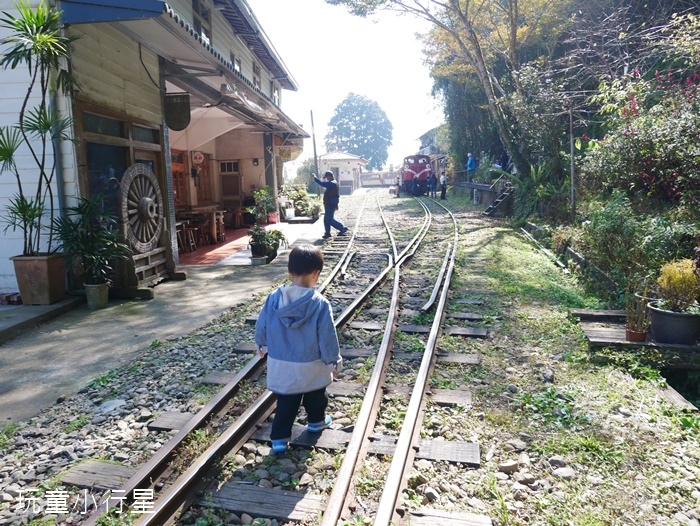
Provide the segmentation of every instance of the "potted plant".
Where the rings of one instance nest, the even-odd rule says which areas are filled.
[[[649,311],[648,306],[649,302],[648,293],[648,286],[645,285],[641,294],[637,292],[638,288],[637,283],[633,282],[628,287],[625,293],[626,321],[625,330],[626,328],[626,340],[633,342],[642,342],[646,341],[647,333],[649,326]]]
[[[268,235],[268,252],[267,250],[268,263],[275,259],[277,255],[279,249],[281,245],[286,245],[288,242],[286,238],[281,230],[272,229],[267,231]]]
[[[275,229],[267,230],[260,225],[256,224],[248,233],[250,237],[249,245],[251,249],[252,258],[266,258],[265,262],[269,263],[277,255],[277,251],[281,243],[287,243],[287,239],[281,231]]]
[[[93,196],[88,198],[79,198],[77,205],[67,209],[64,217],[54,219],[53,227],[58,243],[58,247],[63,250],[66,256],[67,266],[71,271],[78,269],[86,292],[88,307],[93,310],[106,307],[112,268],[109,263],[116,259],[127,259],[131,253],[130,248],[119,240],[116,217],[103,211],[103,196]]]
[[[274,196],[268,187],[263,187],[253,192],[253,197],[255,201],[255,206],[247,208],[247,211],[253,214],[258,224],[262,224],[266,222],[275,223],[277,222],[277,210]]]
[[[322,207],[321,203],[319,201],[315,200],[316,201],[311,202],[309,206],[309,212],[311,216],[315,221],[319,218],[321,209]]]
[[[683,259],[678,261],[672,261],[662,266],[657,284],[660,300],[649,305],[651,330],[653,338],[656,342],[676,344],[691,345],[700,337],[700,309],[696,300],[700,294],[700,277],[696,272],[694,262],[690,259]]]
[[[4,69],[26,68],[29,74],[28,85],[19,109],[18,122],[12,126],[0,127],[0,172],[10,172],[16,178],[17,190],[6,209],[5,229],[20,230],[23,235],[22,255],[12,257],[20,293],[24,304],[50,304],[62,299],[65,291],[65,261],[62,255],[53,253],[51,225],[54,218],[54,190],[57,152],[61,140],[69,140],[70,120],[61,117],[49,101],[52,91],[67,93],[73,82],[67,70],[61,68],[68,55],[68,45],[76,38],[63,36],[59,14],[43,3],[33,9],[22,0],[17,6],[19,13],[17,17],[3,12],[0,25],[9,34],[2,41],[4,53],[0,59],[0,66]],[[29,101],[38,101],[36,106],[31,106]]]

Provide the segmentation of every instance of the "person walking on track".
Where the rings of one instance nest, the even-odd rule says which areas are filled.
[[[330,304],[326,298],[314,289],[324,265],[323,255],[319,248],[309,244],[294,247],[289,255],[288,271],[292,281],[292,285],[283,285],[268,296],[256,322],[255,339],[261,357],[267,353],[267,388],[277,395],[277,405],[270,435],[273,453],[285,453],[292,436],[292,430],[300,405],[304,405],[307,415],[307,432],[318,433],[332,424],[332,417],[325,412],[328,404],[326,388],[341,369],[342,359]]]
[[[334,212],[338,209],[339,201],[339,192],[337,180],[335,181],[333,172],[327,170],[324,174],[324,179],[323,181],[313,174],[314,181],[325,188],[323,199],[325,212],[324,221],[325,232],[323,236],[326,239],[331,237],[331,226],[336,229],[340,235],[348,233],[348,228],[334,218]]]

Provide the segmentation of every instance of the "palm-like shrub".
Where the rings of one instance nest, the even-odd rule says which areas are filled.
[[[59,13],[42,3],[33,9],[22,0],[17,6],[19,13],[18,17],[4,12],[0,21],[0,26],[11,33],[1,41],[5,48],[0,60],[0,67],[14,69],[21,66],[26,68],[29,74],[29,83],[18,114],[18,123],[13,126],[0,127],[0,173],[8,171],[14,175],[17,185],[17,192],[7,209],[5,218],[6,228],[19,229],[23,232],[23,255],[38,255],[42,248],[42,234],[54,219],[53,184],[56,167],[56,155],[59,141],[69,139],[70,120],[59,117],[55,108],[48,103],[51,90],[67,93],[73,82],[67,71],[61,68],[68,55],[68,46],[76,37],[66,37],[62,33]],[[28,149],[30,158],[34,161],[32,168],[18,168],[17,157],[22,148]],[[48,229],[47,252],[51,252],[52,230]],[[39,102],[33,108],[28,103],[36,98]]]

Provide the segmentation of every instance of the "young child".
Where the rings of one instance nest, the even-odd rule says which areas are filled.
[[[317,247],[310,245],[302,245],[293,248],[289,256],[288,271],[292,280],[292,285],[284,285],[269,295],[256,322],[255,340],[261,356],[268,352],[267,367],[267,379],[268,389],[277,394],[277,405],[271,432],[272,449],[276,454],[286,451],[300,404],[304,406],[308,416],[307,432],[317,433],[328,427],[333,420],[325,412],[328,402],[326,388],[340,370],[342,361],[330,303],[314,289],[324,265],[323,255]]]

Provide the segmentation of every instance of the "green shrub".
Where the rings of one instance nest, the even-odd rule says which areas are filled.
[[[581,242],[581,249],[589,260],[603,271],[627,278],[632,275],[638,273],[646,274],[646,265],[647,259],[641,247],[642,243],[642,226],[640,221],[633,212],[629,198],[622,192],[618,191],[613,193],[611,199],[606,202],[592,204],[589,210],[589,220],[583,223]]]
[[[657,283],[660,295],[666,302],[666,307],[675,312],[682,312],[687,310],[693,304],[700,293],[700,277],[696,274],[694,262],[690,259],[685,259],[678,261],[672,261],[662,266]]]

